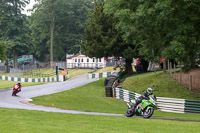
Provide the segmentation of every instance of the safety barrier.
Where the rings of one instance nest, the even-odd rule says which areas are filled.
[[[112,72],[105,72],[101,73],[88,73],[88,79],[97,78],[104,78],[108,77],[111,73]]]
[[[158,108],[156,109],[166,112],[184,113],[200,113],[200,101],[196,100],[191,100],[181,99],[173,98],[157,97],[157,102]],[[126,90],[125,90],[120,87],[116,87],[115,90],[115,94],[116,98],[122,100],[126,102],[130,102],[133,98],[133,100],[138,98],[140,95],[140,94]]]
[[[57,78],[56,77],[42,78],[24,78],[12,77],[4,76],[0,76],[0,80],[17,81],[15,82],[19,81],[24,82],[52,82],[57,81]],[[61,76],[59,76],[59,78],[60,80],[58,81],[62,81],[63,80]]]

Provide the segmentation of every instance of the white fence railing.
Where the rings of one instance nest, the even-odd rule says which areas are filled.
[[[171,98],[161,97],[157,97],[157,102],[158,108],[156,109],[167,112],[184,113],[200,113],[200,101],[196,100],[189,100],[183,99]],[[122,100],[126,102],[130,102],[133,99],[137,99],[140,95],[140,94],[126,90],[116,87],[115,90],[116,95],[115,93],[116,98]]]

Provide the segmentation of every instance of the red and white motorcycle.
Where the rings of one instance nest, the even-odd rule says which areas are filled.
[[[14,85],[12,93],[12,96],[16,96],[17,93],[21,91],[21,85],[15,84],[17,85]]]

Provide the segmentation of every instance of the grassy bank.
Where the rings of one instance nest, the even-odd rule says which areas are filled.
[[[50,74],[50,77],[56,77],[56,69],[47,68],[49,69],[44,68],[42,69],[38,69],[36,72],[35,69],[32,73],[33,75],[36,74],[34,75],[41,74],[45,74],[43,75],[47,74]],[[69,78],[82,74],[83,74],[93,71],[90,69],[68,69]],[[61,72],[63,71],[59,71],[60,76],[61,74]],[[23,76],[27,78],[29,77],[27,76]]]
[[[33,98],[33,103],[46,106],[52,106],[53,103],[55,107],[67,109],[77,110],[93,112],[113,113],[120,114],[125,114],[127,108],[125,102],[112,98],[105,97],[105,90],[103,84],[104,80],[100,78],[100,80],[83,86],[66,91],[50,95],[42,96]],[[152,117],[165,117],[172,118],[189,119],[200,120],[200,114],[186,114],[168,113],[159,111],[155,111],[155,113]]]
[[[13,88],[13,86],[18,82],[12,81],[0,80],[0,89]],[[38,85],[43,84],[45,83],[21,83],[22,85],[22,87],[29,86]]]
[[[99,73],[108,72],[119,71],[120,69],[121,68],[117,68],[115,71],[114,68],[115,67],[104,67],[106,68],[98,69],[97,70],[95,73]]]
[[[22,72],[21,77],[24,78],[40,78],[49,76],[50,77],[56,77],[56,70],[51,68],[44,68],[40,69],[28,71],[25,71],[24,74]],[[90,69],[68,69],[69,78],[82,74],[83,74],[93,71]],[[10,76],[10,73],[0,73],[1,76]],[[59,71],[60,76],[61,75],[61,71]]]
[[[68,133],[66,132],[75,133],[123,133],[142,133],[147,132],[156,133],[160,132],[165,133],[170,133],[174,132],[179,133],[186,133],[190,132],[194,133],[198,133],[200,129],[199,122],[183,122],[164,120],[143,119],[137,118],[126,118],[101,116],[85,115],[78,115],[58,113],[35,111],[8,109],[0,108],[0,132],[3,133],[40,133]]]
[[[107,72],[120,71],[120,68],[113,69],[116,67],[104,67],[106,68],[98,69],[97,70],[95,73],[100,73]],[[134,72],[136,72],[134,65],[133,67],[132,67]]]
[[[83,74],[93,71],[90,69],[69,69],[68,74],[69,74],[69,78],[70,78]]]
[[[109,113],[113,112],[118,113],[124,113],[126,109],[126,107],[125,103],[114,98],[109,98],[105,97],[105,90],[103,84],[103,79],[98,80],[100,81],[95,82],[76,88],[66,91],[49,95],[37,97],[33,98],[34,103],[43,105],[47,106],[51,106],[53,104],[57,107],[62,108],[76,110],[90,111],[97,112],[105,112]]]
[[[123,84],[124,89],[139,93],[141,94],[141,93],[149,87],[155,86],[154,87],[154,93],[156,96],[163,97],[180,98],[185,99],[189,99],[200,100],[200,95],[195,94],[194,92],[190,91],[182,86],[175,80],[171,79],[170,75],[166,74],[163,72],[155,72],[157,73],[152,72],[150,73],[148,73],[136,75],[131,76],[127,78],[126,79]]]

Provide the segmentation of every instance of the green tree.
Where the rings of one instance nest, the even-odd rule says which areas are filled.
[[[22,14],[21,12],[24,8],[29,2],[29,0],[4,0],[0,1],[0,31],[0,39],[3,40],[8,40],[9,42],[6,46],[8,58],[13,52],[14,62],[14,67],[17,68],[17,57],[19,53],[23,53],[24,51],[28,46],[26,42],[27,37],[26,30],[27,30],[26,25],[26,15]]]
[[[123,41],[122,37],[122,33],[115,29],[116,24],[118,21],[118,19],[114,19],[113,15],[112,13],[108,14],[104,14],[104,8],[105,2],[101,1],[96,1],[94,7],[95,5],[94,10],[89,17],[88,22],[85,28],[85,32],[84,36],[85,42],[83,45],[83,49],[85,54],[90,57],[96,57],[98,58],[112,56],[118,57],[122,57],[126,59],[125,71],[129,74],[133,73],[132,66],[131,67],[132,60],[135,55],[136,51],[135,50],[135,45],[130,45],[128,41]]]
[[[76,53],[79,51],[81,36],[84,30],[84,25],[88,11],[91,7],[91,1],[89,0],[58,0],[54,1],[53,6],[52,5],[51,0],[38,0],[39,3],[37,5],[36,4],[34,9],[35,11],[31,16],[29,20],[30,26],[31,31],[32,29],[33,51],[33,52],[38,59],[43,61],[45,60],[49,60],[50,47],[50,42],[54,42],[53,49],[53,54],[54,60],[65,60],[65,57],[66,53]],[[54,29],[53,34],[54,35],[50,34],[52,30],[52,28]],[[53,16],[51,15],[54,14]]]
[[[198,14],[199,14],[200,10],[200,1],[196,0],[192,1],[188,0],[181,0],[177,1],[169,0],[148,0],[136,0],[132,1],[124,0],[110,0],[106,8],[108,13],[114,13],[115,18],[119,19],[119,21],[116,25],[116,28],[124,34],[122,36],[125,41],[128,41],[133,44],[137,44],[138,50],[140,55],[145,57],[146,60],[155,60],[156,57],[163,57],[167,59],[175,59],[183,63],[186,69],[191,69],[196,65],[195,61],[199,53],[199,46],[200,48],[199,39],[199,26],[198,26],[200,18]]]
[[[4,40],[0,40],[0,60],[5,59],[6,55],[6,51],[5,44],[6,42]]]

